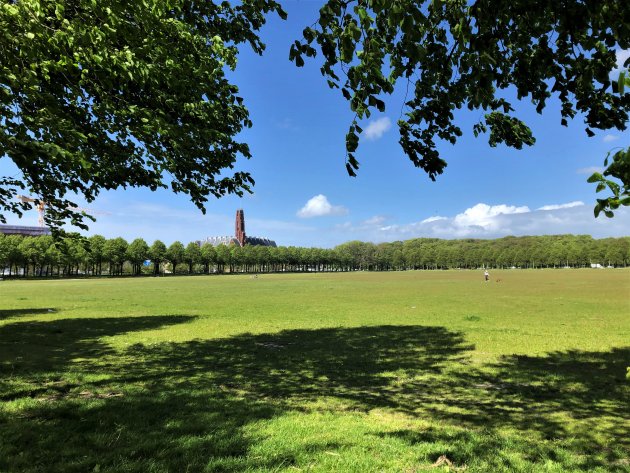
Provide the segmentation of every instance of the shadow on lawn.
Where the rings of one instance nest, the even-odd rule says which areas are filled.
[[[383,434],[384,437],[396,437],[412,445],[443,443],[440,452],[459,466],[484,457],[496,470],[515,471],[530,471],[535,463],[543,465],[546,460],[554,462],[564,471],[627,471],[630,466],[630,384],[625,378],[626,367],[630,366],[630,346],[603,352],[572,351],[551,353],[545,356],[504,356],[498,362],[478,368],[455,369],[450,372],[444,386],[435,388],[429,396],[423,396],[421,402],[427,402],[423,413],[428,417],[463,428],[445,432],[434,427],[421,431],[403,430]],[[517,452],[529,465],[525,468],[508,455],[501,458],[501,448]],[[517,429],[519,436],[509,438],[494,434],[493,429],[502,427]],[[431,396],[438,398],[439,402],[431,401]]]
[[[2,320],[24,316],[29,315],[35,315],[48,313],[52,313],[56,312],[56,309],[50,308],[28,308],[24,309],[0,309],[0,320]]]
[[[0,373],[6,376],[20,369],[29,373],[57,371],[62,372],[67,365],[77,359],[97,359],[114,352],[110,345],[102,341],[100,337],[113,336],[138,331],[156,329],[167,326],[192,321],[195,317],[188,316],[141,316],[139,317],[114,317],[61,319],[44,322],[38,321],[16,322],[0,326]],[[29,314],[34,309],[29,309]]]
[[[502,357],[498,362],[487,366],[482,369],[459,373],[454,390],[468,391],[472,387],[485,391],[483,402],[476,404],[477,408],[459,416],[461,421],[475,423],[492,419],[496,422],[517,422],[522,426],[543,433],[549,440],[565,433],[563,421],[553,422],[549,419],[565,411],[572,419],[597,421],[606,417],[621,420],[616,425],[610,426],[611,434],[618,435],[621,441],[627,441],[628,425],[624,425],[623,420],[628,420],[630,386],[625,377],[626,366],[630,366],[630,347],[614,349],[608,352],[592,352],[572,350],[565,352],[556,352],[540,357],[518,355]],[[463,408],[470,407],[465,396],[461,396]]]
[[[604,353],[559,353],[544,357],[506,357],[498,364],[478,369],[466,363],[470,347],[461,334],[441,327],[387,326],[293,330],[261,335],[245,334],[223,339],[133,346],[116,353],[99,337],[161,327],[193,319],[185,316],[95,319],[68,319],[45,323],[15,323],[0,328],[0,364],[5,377],[11,365],[10,380],[2,390],[7,399],[25,398],[25,404],[13,413],[0,410],[0,470],[55,471],[110,471],[242,471],[248,469],[276,469],[298,464],[298,455],[342,447],[328,444],[302,444],[265,456],[249,454],[257,439],[252,423],[311,408],[308,402],[323,401],[316,409],[389,410],[459,428],[463,424],[477,431],[509,426],[522,432],[521,438],[539,432],[551,439],[574,434],[584,441],[573,447],[584,452],[605,447],[598,436],[566,431],[560,412],[584,421],[586,426],[604,416],[625,418],[627,393],[620,370],[628,363],[629,349]],[[382,434],[411,443],[460,441],[462,450],[449,452],[450,459],[462,463],[490,459],[498,446],[465,433],[452,434],[441,428],[420,431],[404,430]],[[587,469],[620,460],[619,452],[584,461],[577,469]],[[519,448],[526,454],[530,446],[526,441]],[[67,384],[61,392],[54,388],[55,383]],[[554,456],[552,446],[546,456]],[[11,359],[16,352],[22,359]]]

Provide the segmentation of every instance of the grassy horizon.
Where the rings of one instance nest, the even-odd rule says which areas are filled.
[[[116,279],[0,282],[0,471],[441,471],[630,471],[629,384],[624,375],[630,359],[630,270],[530,270],[526,271],[493,271],[487,285],[480,271],[416,271],[389,273],[289,274],[220,277]]]

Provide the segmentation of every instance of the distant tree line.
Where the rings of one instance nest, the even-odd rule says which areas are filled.
[[[592,263],[604,266],[625,267],[630,265],[630,237],[597,239],[584,235],[569,235],[508,237],[492,240],[465,239],[453,240],[422,238],[379,244],[351,241],[330,249],[295,247],[234,246],[189,243],[186,247],[178,240],[168,247],[158,239],[150,245],[141,238],[128,242],[122,238],[107,239],[99,235],[86,238],[73,236],[58,241],[49,236],[27,237],[0,234],[0,267],[3,277],[12,276],[35,277],[102,276],[181,274],[352,271],[358,270],[381,271],[419,269],[425,270],[491,268],[527,268],[590,267]]]

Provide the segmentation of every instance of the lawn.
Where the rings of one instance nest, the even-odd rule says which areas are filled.
[[[480,271],[262,275],[255,279],[248,276],[207,276],[159,278],[0,282],[0,472],[151,472],[244,471],[419,472],[423,471],[512,472],[630,471],[630,383],[625,376],[630,363],[630,270],[516,270],[494,271],[486,284]]]

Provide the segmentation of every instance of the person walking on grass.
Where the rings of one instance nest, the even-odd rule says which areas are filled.
[[[489,274],[488,270],[485,270],[484,274],[485,282],[487,283],[489,280]]]

